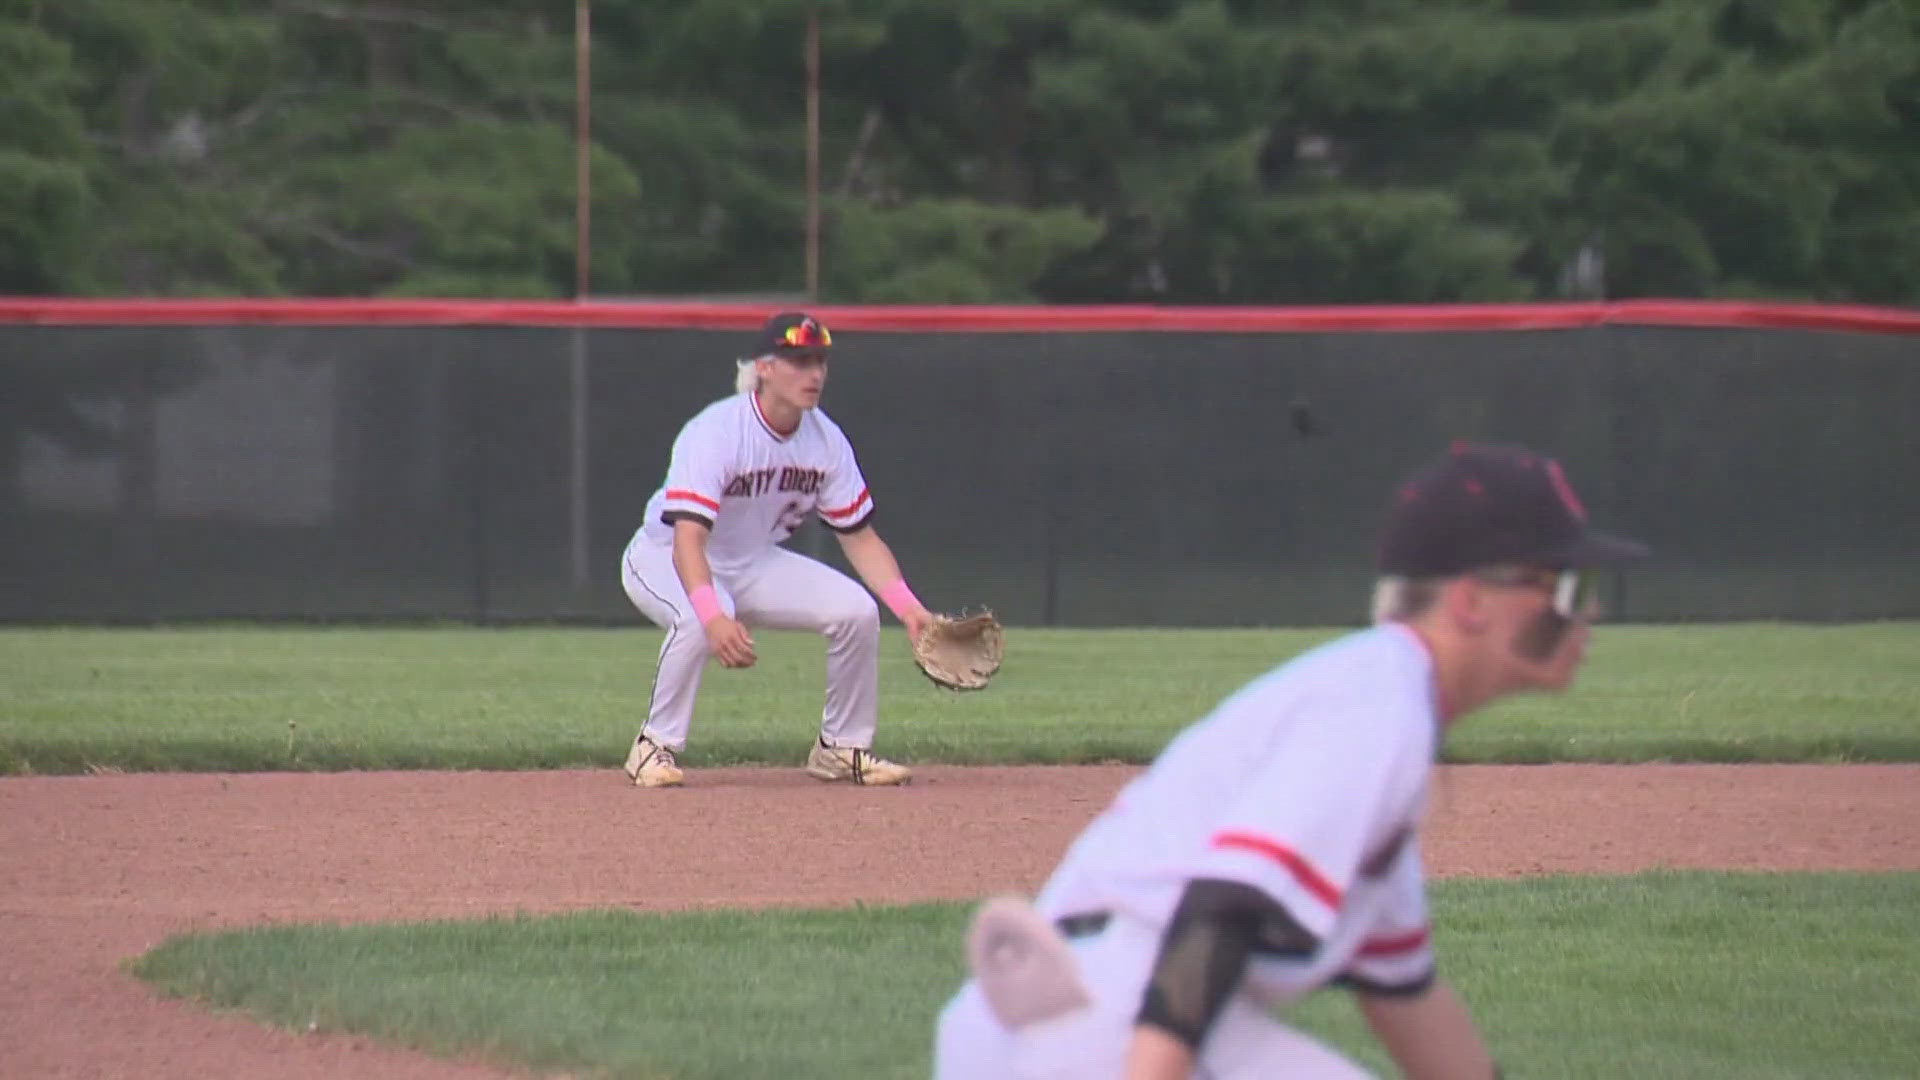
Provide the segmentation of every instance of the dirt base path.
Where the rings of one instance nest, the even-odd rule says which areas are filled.
[[[433,1060],[342,1035],[301,1036],[155,997],[121,966],[177,931],[280,921],[369,921],[605,907],[669,908],[959,899],[1036,886],[1072,836],[1136,770],[1125,768],[931,769],[905,790],[872,790],[820,785],[795,770],[700,770],[683,791],[634,791],[617,771],[106,776],[0,779],[0,1073],[25,1077],[203,1078],[213,1076],[444,1078],[505,1076],[486,1067]],[[1920,870],[1920,766],[1449,767],[1438,785],[1425,845],[1435,874],[1623,873],[1653,868]]]

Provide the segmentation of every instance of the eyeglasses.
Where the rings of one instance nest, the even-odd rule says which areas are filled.
[[[1543,589],[1552,597],[1552,611],[1568,620],[1591,615],[1597,608],[1598,581],[1593,574],[1578,569],[1550,570],[1523,568],[1495,568],[1476,572],[1473,576],[1487,584],[1504,587],[1529,587]]]
[[[824,348],[831,345],[831,335],[825,327],[812,319],[804,319],[798,323],[785,329],[782,339],[782,347],[801,348]]]

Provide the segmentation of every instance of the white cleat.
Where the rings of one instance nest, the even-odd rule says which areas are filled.
[[[907,784],[913,775],[910,769],[881,757],[864,748],[827,747],[816,738],[805,769],[809,775],[824,781],[848,781],[860,785],[886,786]]]
[[[637,787],[681,787],[685,777],[678,765],[673,751],[656,743],[648,737],[642,736],[636,740],[625,762],[624,770]]]

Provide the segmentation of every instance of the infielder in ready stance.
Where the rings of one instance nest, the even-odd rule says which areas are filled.
[[[1435,972],[1418,835],[1431,768],[1449,725],[1505,694],[1570,686],[1596,614],[1585,568],[1644,555],[1643,546],[1589,530],[1585,513],[1556,461],[1516,447],[1458,446],[1408,481],[1392,504],[1379,553],[1372,626],[1310,651],[1249,684],[1175,739],[1076,840],[1034,903],[996,899],[977,913],[968,939],[973,975],[940,1015],[935,1049],[937,1077],[1349,1078],[1369,1075],[1350,1060],[1278,1021],[1275,1011],[1330,983],[1354,989],[1367,1023],[1405,1075],[1430,1080],[1487,1080],[1499,1071],[1460,998]]]
[[[805,770],[817,779],[875,785],[906,784],[911,771],[871,752],[877,721],[878,612],[874,600],[858,584],[831,567],[779,546],[814,513],[835,533],[850,563],[915,638],[931,616],[907,586],[891,549],[872,528],[873,502],[846,435],[817,407],[825,381],[831,336],[823,324],[803,313],[780,313],[767,320],[752,358],[739,361],[735,395],[709,405],[685,424],[675,441],[664,485],[648,500],[645,518],[622,555],[622,582],[634,606],[665,631],[647,719],[626,758],[625,771],[639,787],[679,786],[684,778],[675,758],[686,743],[702,673],[709,653],[730,669],[751,666],[756,658],[749,626],[818,631],[828,639],[825,708]]]

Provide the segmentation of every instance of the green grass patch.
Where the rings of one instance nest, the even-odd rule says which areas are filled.
[[[643,718],[660,636],[649,628],[399,628],[244,626],[143,629],[0,629],[0,774],[74,773],[97,769],[205,771],[614,767]],[[1920,749],[1920,622],[1834,626],[1759,624],[1602,627],[1574,693],[1509,699],[1456,730],[1447,755],[1454,761],[1915,761]],[[903,636],[891,627],[883,640],[880,748],[891,756],[922,763],[1073,763],[1150,760],[1172,735],[1246,680],[1339,632],[1332,630],[1056,630],[1015,627],[1002,675],[984,693],[956,694],[935,689],[910,665]],[[817,726],[824,681],[824,645],[816,635],[758,634],[761,663],[745,672],[708,668],[687,761],[691,765],[796,763]]]
[[[1433,886],[1436,938],[1443,968],[1465,995],[1510,1076],[1581,1078],[1891,1078],[1920,1076],[1920,971],[1910,961],[1920,947],[1920,874],[1776,874],[1661,872],[1623,877],[1551,876],[1510,881],[1446,880]],[[1349,998],[1320,994],[1297,1019],[1379,1069],[1387,1061],[1369,1042]]]
[[[923,905],[827,911],[705,912],[666,915],[611,912],[361,927],[281,926],[174,937],[135,962],[132,969],[163,992],[245,1012],[297,1031],[351,1031],[442,1055],[476,1056],[543,1074],[676,1078],[925,1077],[935,1015],[962,975],[960,946],[967,905]],[[1568,877],[1435,883],[1433,897],[1442,965],[1467,998],[1510,1075],[1532,1077],[1905,1078],[1920,1074],[1920,980],[1919,875],[1659,873],[1620,878]],[[1328,993],[1309,1000],[1293,1019],[1377,1068],[1384,1066],[1345,994]]]

